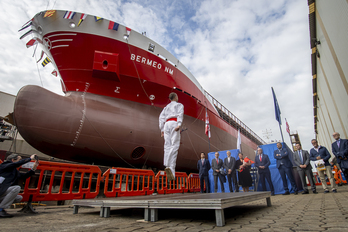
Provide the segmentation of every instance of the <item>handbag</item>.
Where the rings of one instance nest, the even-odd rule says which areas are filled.
[[[324,160],[320,159],[322,160],[318,160],[314,162],[317,170],[320,171],[325,171],[326,169]]]

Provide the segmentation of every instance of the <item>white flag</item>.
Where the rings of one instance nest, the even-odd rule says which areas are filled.
[[[237,150],[238,148],[240,152],[241,150],[241,142],[240,129],[238,129],[238,133],[237,144]]]

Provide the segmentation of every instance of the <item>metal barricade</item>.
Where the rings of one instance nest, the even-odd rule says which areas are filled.
[[[34,175],[29,178],[25,181],[23,192],[19,193],[23,196],[23,201],[49,201],[56,201],[78,199],[90,199],[94,198],[99,194],[101,174],[101,170],[97,166],[54,162],[45,161],[41,161]],[[22,165],[21,169],[29,169],[33,167],[34,161]]]
[[[188,192],[188,178],[186,173],[182,172],[175,172],[175,175],[176,179],[171,181],[168,181],[165,171],[159,171],[156,176],[157,188],[157,194],[161,194],[183,193]]]
[[[188,177],[189,191],[190,192],[199,192],[201,191],[200,186],[200,181],[199,174],[195,173],[190,173]],[[204,181],[204,190],[202,191],[205,191],[206,185]]]
[[[119,168],[113,168],[107,170],[103,175],[103,179],[105,183],[104,186],[104,195],[107,197],[133,196],[146,195],[150,195],[154,192],[155,182],[155,176],[152,170],[139,169]],[[110,179],[110,174],[112,176]]]

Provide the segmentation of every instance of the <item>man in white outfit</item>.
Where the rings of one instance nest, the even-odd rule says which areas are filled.
[[[159,127],[161,131],[161,137],[164,137],[165,142],[164,145],[164,164],[166,173],[169,181],[170,181],[175,179],[175,172],[176,162],[178,151],[180,144],[180,132],[179,130],[183,120],[184,106],[180,103],[178,103],[178,97],[176,93],[173,92],[168,96],[171,101],[162,111],[159,117]]]

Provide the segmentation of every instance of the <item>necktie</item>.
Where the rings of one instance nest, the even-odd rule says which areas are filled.
[[[202,167],[204,164],[204,160],[202,160]]]
[[[260,155],[260,162],[262,162],[262,155]]]
[[[219,162],[218,159],[216,159],[218,165]]]
[[[340,140],[338,140],[337,143],[338,149],[340,145]]]
[[[303,164],[303,159],[302,154],[300,149],[299,151],[299,156],[301,160],[301,164]]]

